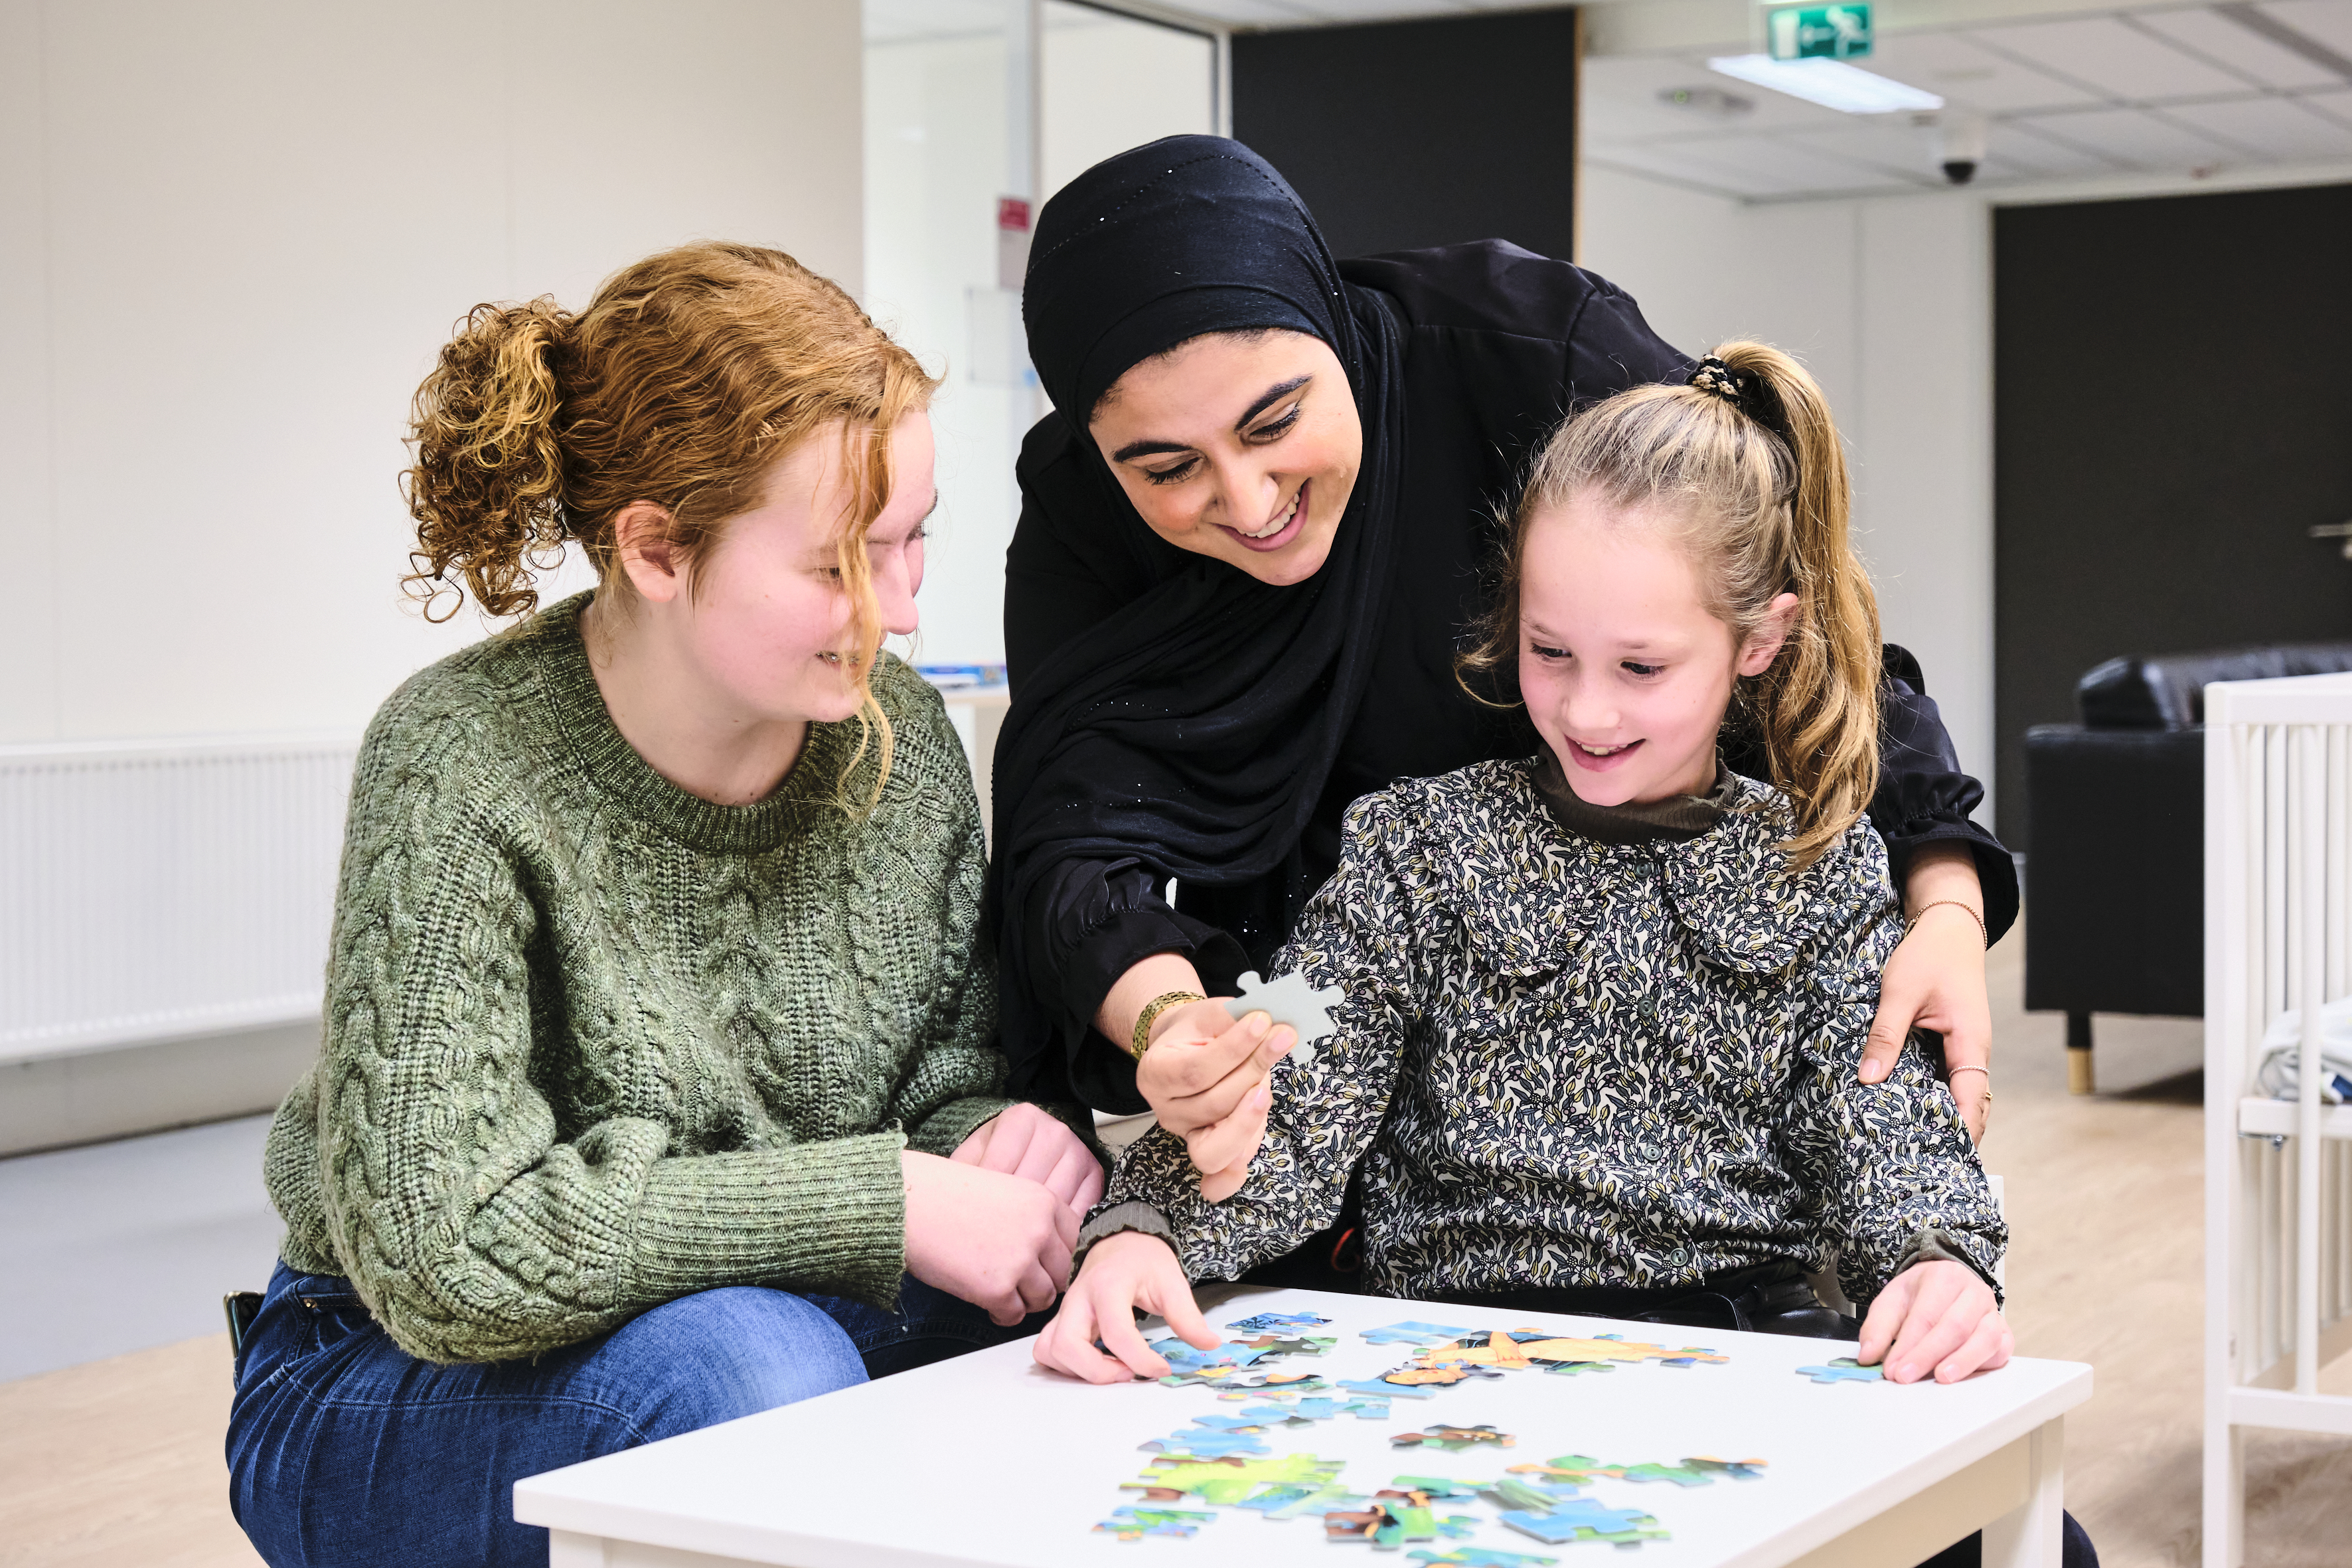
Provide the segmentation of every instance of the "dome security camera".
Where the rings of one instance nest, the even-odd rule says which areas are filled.
[[[1937,118],[1937,163],[1948,182],[1956,186],[1970,183],[1985,155],[1987,134],[1986,123],[1979,116],[1947,110]]]

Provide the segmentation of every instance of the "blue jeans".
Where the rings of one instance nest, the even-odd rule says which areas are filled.
[[[513,1521],[512,1484],[528,1476],[801,1400],[1036,1331],[1043,1316],[1013,1329],[997,1328],[982,1310],[907,1277],[897,1313],[831,1297],[804,1297],[754,1286],[711,1289],[662,1305],[599,1338],[527,1360],[443,1366],[418,1360],[397,1348],[343,1279],[299,1274],[280,1263],[240,1354],[226,1446],[233,1512],[271,1568],[441,1568],[460,1564],[545,1565],[548,1532]]]

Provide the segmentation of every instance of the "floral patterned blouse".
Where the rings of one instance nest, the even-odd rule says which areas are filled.
[[[1784,1259],[1817,1272],[1834,1248],[1845,1293],[1858,1302],[1877,1293],[1922,1229],[1937,1228],[1989,1277],[2008,1239],[1957,1106],[1915,1045],[1877,1086],[1854,1078],[1900,919],[1883,842],[1865,818],[1811,866],[1791,875],[1778,847],[1790,822],[1784,796],[1743,778],[1740,806],[1689,840],[1609,846],[1568,831],[1536,790],[1534,761],[1485,763],[1442,777],[1402,782],[1350,807],[1344,858],[1268,970],[1345,987],[1333,1036],[1276,1065],[1267,1133],[1242,1190],[1219,1205],[1205,1203],[1181,1140],[1156,1127],[1124,1152],[1103,1200],[1159,1208],[1192,1279],[1227,1279],[1294,1248],[1337,1216],[1350,1172],[1365,1156],[1366,1285],[1404,1297],[1546,1287],[1697,1287],[1720,1273]]]

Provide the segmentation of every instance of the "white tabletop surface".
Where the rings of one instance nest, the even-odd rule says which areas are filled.
[[[1410,1553],[1467,1546],[1557,1558],[1568,1566],[1635,1560],[1653,1568],[1720,1568],[1787,1560],[2026,1434],[2089,1397],[2090,1367],[2025,1359],[1958,1384],[1816,1384],[1795,1370],[1853,1353],[1851,1342],[1706,1331],[1293,1290],[1244,1290],[1208,1310],[1214,1327],[1262,1311],[1316,1311],[1334,1321],[1309,1332],[1339,1339],[1331,1353],[1278,1363],[1333,1378],[1370,1378],[1410,1359],[1412,1346],[1368,1344],[1360,1331],[1412,1319],[1465,1329],[1542,1329],[1719,1351],[1728,1363],[1677,1369],[1651,1363],[1570,1376],[1533,1369],[1440,1388],[1428,1399],[1392,1398],[1388,1420],[1337,1419],[1266,1434],[1269,1449],[1347,1461],[1338,1481],[1368,1495],[1403,1474],[1490,1480],[1509,1466],[1580,1453],[1608,1464],[1675,1463],[1692,1455],[1769,1461],[1762,1478],[1696,1487],[1598,1479],[1584,1495],[1654,1515],[1672,1538],[1622,1552],[1591,1543],[1550,1546],[1504,1527],[1486,1500],[1439,1503],[1436,1512],[1475,1517],[1475,1533],[1388,1552],[1327,1543],[1319,1515],[1279,1521],[1194,1500],[1159,1505],[1215,1512],[1194,1538],[1120,1542],[1091,1528],[1141,1497],[1118,1489],[1151,1466],[1139,1444],[1189,1428],[1196,1414],[1236,1415],[1252,1405],[1221,1401],[1208,1386],[1086,1385],[1035,1368],[1027,1340],[530,1479],[515,1489],[519,1520],[569,1531],[802,1568],[932,1568],[959,1563],[1045,1568],[1324,1563],[1331,1551],[1413,1568]],[[1509,1450],[1393,1449],[1391,1436],[1434,1424],[1495,1426],[1517,1439]]]

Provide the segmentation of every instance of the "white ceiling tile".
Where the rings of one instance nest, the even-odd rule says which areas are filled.
[[[1722,168],[1739,179],[1754,183],[1759,194],[1826,193],[1887,189],[1903,184],[1897,175],[1822,153],[1780,137],[1728,136],[1705,140],[1682,140],[1673,144],[1675,154]]]
[[[2266,98],[2238,101],[2175,106],[2164,111],[2166,116],[2272,159],[2287,162],[2352,156],[2352,129],[2321,117],[2290,99]]]
[[[2130,167],[2153,170],[2176,170],[2244,161],[2243,155],[2145,111],[2118,109],[2034,117],[2018,121],[2059,141],[2081,145]]]
[[[2352,125],[2352,88],[2331,91],[2297,94],[2296,101],[2311,110],[2342,124]]]
[[[2339,54],[2352,58],[2352,0],[2269,0],[2255,8],[2277,21],[2305,35]]]
[[[2092,153],[2053,142],[2036,133],[2023,122],[1995,122],[1989,127],[1987,170],[1997,164],[2005,168],[2021,169],[2036,177],[2063,177],[2113,173],[2117,165]]]
[[[1450,0],[1292,0],[1298,10],[1311,14],[1317,20],[1337,24],[1461,16],[1465,7]]]
[[[2136,25],[2158,33],[2267,87],[2287,88],[2333,85],[2344,79],[2338,75],[2211,9],[2147,14],[2134,18]]]
[[[1973,29],[1967,35],[2023,62],[2051,69],[2128,102],[2242,91],[2242,79],[2110,16]]]
[[[1782,187],[1759,191],[1727,170],[1677,155],[1671,151],[1643,142],[1618,146],[1588,146],[1582,154],[1587,164],[1665,178],[1732,197],[1782,194]]]
[[[1938,168],[1932,132],[1909,125],[1907,116],[1874,117],[1827,131],[1789,133],[1777,139],[1830,158],[1843,160],[1903,180],[1924,184],[1939,185],[1945,183]]]
[[[1875,45],[1869,67],[1944,97],[1955,104],[1990,113],[2098,104],[2102,98],[2011,60],[1973,42],[1968,34],[1914,33],[1882,37]]]

